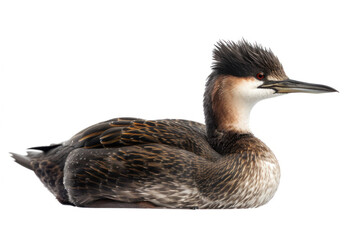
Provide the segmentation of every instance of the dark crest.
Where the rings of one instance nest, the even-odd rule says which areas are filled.
[[[214,61],[212,67],[216,74],[231,75],[242,77],[251,76],[260,72],[262,72],[266,75],[280,76],[281,77],[286,76],[286,75],[280,62],[270,49],[267,49],[257,44],[251,44],[244,40],[236,42],[230,41],[219,41],[215,46],[213,53],[213,57]]]

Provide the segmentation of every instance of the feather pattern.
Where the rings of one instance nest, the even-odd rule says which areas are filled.
[[[275,193],[279,179],[277,161],[269,149],[259,140],[252,135],[239,135],[234,132],[217,140],[217,145],[211,146],[206,136],[205,125],[190,121],[182,120],[161,120],[149,121],[138,119],[117,118],[94,125],[77,134],[68,141],[45,152],[36,154],[31,157],[34,171],[44,184],[57,198],[60,202],[80,206],[86,206],[97,200],[108,199],[126,203],[139,202],[149,202],[159,207],[180,208],[228,208],[255,207],[266,203]],[[270,185],[265,189],[270,189],[265,198],[257,182],[265,181],[263,185]],[[270,167],[265,173],[261,166],[262,161],[267,161]],[[252,169],[253,175],[249,174],[248,169]],[[251,197],[252,202],[243,200]]]

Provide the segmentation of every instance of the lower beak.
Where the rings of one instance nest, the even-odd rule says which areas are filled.
[[[257,88],[265,88],[272,89],[276,91],[276,93],[292,93],[296,92],[309,93],[318,93],[335,92],[339,92],[335,89],[325,85],[315,84],[297,81],[289,79],[282,81],[271,81],[273,80],[264,81],[264,83]]]

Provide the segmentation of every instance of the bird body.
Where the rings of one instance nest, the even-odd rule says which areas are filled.
[[[205,125],[191,121],[175,119],[155,120],[146,120],[134,118],[117,118],[96,124],[80,132],[67,141],[60,144],[34,148],[27,156],[12,154],[16,161],[22,165],[32,170],[61,203],[87,207],[103,207],[107,206],[126,207],[206,208],[242,208],[257,207],[267,203],[274,195],[280,182],[280,168],[275,156],[269,148],[252,134],[249,127],[249,118],[252,107],[260,100],[290,92],[329,92],[337,91],[324,85],[308,84],[288,79],[280,63],[271,51],[245,41],[235,42],[219,42],[214,51],[214,61],[213,70],[208,79],[204,95]]]

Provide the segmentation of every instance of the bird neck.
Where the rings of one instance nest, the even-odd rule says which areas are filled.
[[[249,124],[250,114],[255,102],[251,102],[244,98],[235,91],[239,80],[232,76],[222,76],[212,77],[215,79],[210,79],[211,75],[210,76],[206,88],[204,99],[204,105],[205,117],[207,128],[207,133],[210,138],[220,132],[235,132],[239,134],[247,134],[251,133]]]

